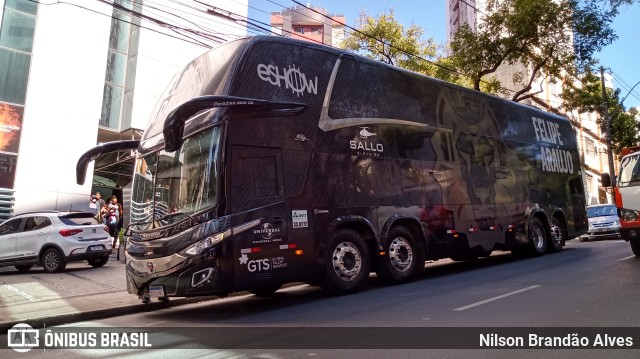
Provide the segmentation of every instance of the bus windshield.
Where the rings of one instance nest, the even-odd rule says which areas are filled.
[[[634,185],[640,185],[640,154],[627,157],[622,160],[621,165],[620,176],[618,186],[622,187]]]
[[[218,200],[218,168],[220,127],[216,126],[198,133],[184,140],[180,149],[174,152],[159,151],[138,158],[135,165],[131,212],[131,229],[138,230],[143,230],[161,227],[183,220],[193,214],[202,210],[216,205]]]

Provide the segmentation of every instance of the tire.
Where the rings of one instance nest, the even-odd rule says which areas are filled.
[[[629,241],[632,251],[633,252],[635,256],[640,258],[640,238],[634,238]]]
[[[51,273],[55,273],[62,272],[66,266],[66,262],[64,257],[58,249],[52,248],[48,248],[43,254],[41,258],[41,262],[45,272]]]
[[[248,290],[248,292],[254,294],[255,296],[262,297],[270,297],[274,295],[281,287],[280,283],[279,285],[275,285],[261,288],[257,289]]]
[[[550,230],[550,236],[548,241],[547,250],[548,253],[560,252],[563,248],[567,237],[567,233],[565,224],[559,218],[553,217],[551,221]]]
[[[587,242],[589,241],[588,237],[581,237],[583,236],[579,237],[579,241],[582,242]]]
[[[324,259],[324,273],[322,285],[323,289],[333,294],[341,295],[353,293],[362,289],[368,280],[371,269],[371,260],[368,248],[365,241],[360,234],[355,231],[348,229],[341,229],[334,232],[326,248]]]
[[[14,266],[18,271],[23,272],[25,272],[29,270],[34,266],[32,265],[16,265]]]
[[[529,224],[528,233],[528,243],[525,245],[519,245],[511,249],[512,254],[517,257],[525,258],[525,257],[542,255],[546,252],[547,242],[547,230],[541,221],[536,218],[532,218]]]
[[[97,268],[100,267],[104,266],[108,261],[109,259],[109,255],[97,258],[95,258],[87,259],[87,263],[93,267]]]
[[[537,256],[542,255],[546,252],[548,240],[547,235],[548,232],[542,222],[537,218],[532,218],[529,225],[528,235],[531,254]]]
[[[409,229],[401,226],[391,228],[388,235],[389,245],[387,248],[387,255],[382,258],[376,271],[377,275],[384,281],[390,284],[396,284],[405,283],[413,280],[418,272],[424,269],[424,257],[413,235]]]

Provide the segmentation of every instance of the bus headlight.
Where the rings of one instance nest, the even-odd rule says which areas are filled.
[[[226,237],[230,235],[230,231],[227,231],[219,233],[210,236],[195,243],[194,243],[180,253],[190,256],[196,256],[204,252],[213,246],[219,243]]]

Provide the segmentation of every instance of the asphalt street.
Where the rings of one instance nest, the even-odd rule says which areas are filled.
[[[521,328],[551,327],[558,328],[578,328],[637,327],[640,320],[637,302],[640,297],[640,261],[633,256],[627,243],[623,241],[604,241],[581,243],[574,240],[569,242],[562,252],[534,258],[518,259],[507,253],[497,253],[490,257],[471,262],[441,261],[429,264],[424,274],[412,283],[395,286],[385,286],[372,275],[369,287],[363,292],[347,296],[335,297],[324,294],[319,288],[302,285],[283,289],[271,298],[261,298],[251,295],[215,300],[148,312],[68,324],[72,327],[98,327],[102,328],[135,327],[167,332],[176,327],[192,328],[191,333],[208,334],[206,327],[245,329],[268,327],[305,328],[382,328],[390,344],[403,339],[395,336],[392,327],[465,328],[469,327],[496,328],[512,327]],[[386,345],[359,337],[358,350],[345,350],[317,340],[312,348],[296,349],[221,349],[201,348],[206,340],[196,341],[186,332],[168,336],[165,343],[150,350],[101,349],[97,350],[48,350],[49,354],[75,358],[99,356],[148,357],[275,358],[306,358],[313,357],[336,358],[418,358],[425,357],[494,358],[519,357],[530,358],[549,357],[570,358],[597,357],[636,358],[640,351],[625,349],[520,349],[516,350],[368,349]],[[33,352],[25,353],[24,357],[36,357],[43,353]]]

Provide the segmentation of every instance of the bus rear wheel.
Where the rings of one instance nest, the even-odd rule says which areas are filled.
[[[331,293],[340,295],[353,293],[363,288],[367,281],[371,270],[371,260],[368,248],[366,242],[358,232],[348,229],[338,229],[332,236],[326,248],[324,261],[325,268],[322,288]]]
[[[564,246],[567,236],[567,232],[563,222],[554,216],[551,221],[550,231],[551,237],[550,235],[549,242],[547,248],[547,252],[551,253],[561,251]]]
[[[528,243],[525,245],[520,245],[511,249],[512,254],[518,257],[538,256],[543,254],[546,252],[547,244],[547,231],[543,223],[537,218],[532,218],[529,224],[528,233]]]
[[[537,256],[542,255],[546,252],[548,239],[547,238],[547,232],[545,227],[543,223],[537,218],[532,218],[529,227],[528,235],[529,241],[530,250],[532,254]]]
[[[388,234],[389,242],[386,255],[382,257],[376,272],[381,279],[386,282],[392,284],[398,284],[408,282],[415,278],[418,271],[424,268],[424,260],[419,247],[411,231],[402,226],[392,227]]]

